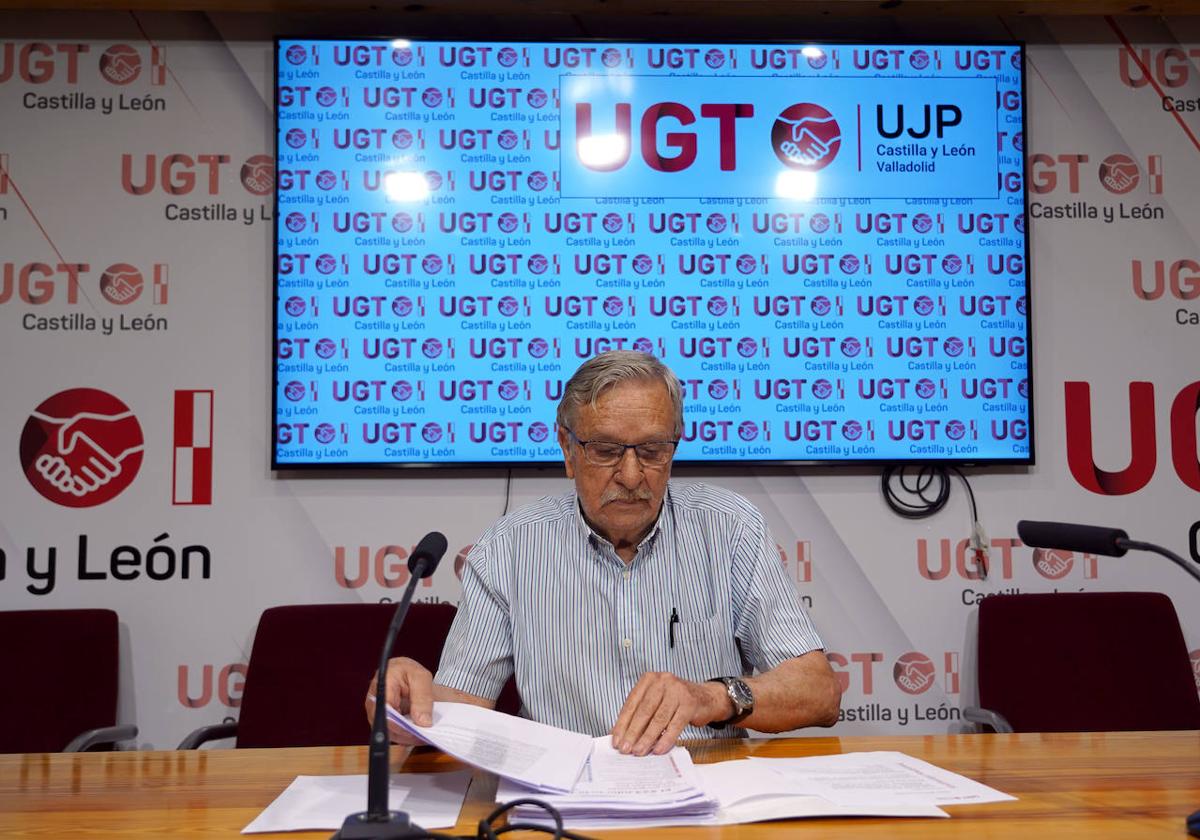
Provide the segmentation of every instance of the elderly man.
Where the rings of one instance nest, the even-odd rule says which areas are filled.
[[[412,659],[392,659],[387,676],[388,700],[422,725],[430,723],[433,699],[490,706],[514,672],[525,715],[548,724],[595,735],[611,733],[616,749],[638,755],[667,752],[679,737],[745,736],[744,726],[769,733],[836,722],[841,694],[818,636],[791,582],[784,576],[774,542],[760,514],[744,497],[710,486],[669,482],[671,464],[682,430],[682,399],[678,378],[652,355],[616,350],[587,360],[565,386],[557,417],[558,438],[575,491],[528,505],[501,519],[482,535],[467,559],[459,608],[435,678]]]

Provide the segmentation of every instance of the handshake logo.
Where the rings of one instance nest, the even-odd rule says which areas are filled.
[[[23,430],[20,443],[20,456],[23,469],[32,486],[47,499],[67,507],[91,507],[111,500],[132,483],[141,465],[144,446],[142,429],[132,411],[116,397],[98,389],[80,388],[61,392],[44,401],[30,416]]]
[[[784,109],[776,119],[771,132],[772,146],[778,159],[790,168],[806,171],[817,171],[829,165],[835,158],[840,148],[841,140],[840,128],[833,115],[821,106],[811,103],[799,103]]]

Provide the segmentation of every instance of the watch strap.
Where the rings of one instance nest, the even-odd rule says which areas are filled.
[[[725,720],[710,722],[709,726],[718,730],[737,724],[750,715],[754,709],[754,703],[753,694],[746,682],[740,677],[725,676],[711,678],[707,681],[722,683],[725,687],[733,707],[733,714]],[[743,694],[750,702],[745,702],[739,698],[738,694]]]

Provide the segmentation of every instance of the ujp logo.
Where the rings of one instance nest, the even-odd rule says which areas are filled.
[[[144,443],[141,427],[132,411],[115,396],[96,389],[80,388],[59,392],[40,404],[26,422],[20,440],[20,461],[31,486],[47,499],[67,507],[90,507],[110,501],[132,483],[142,463]]]
[[[811,103],[799,103],[784,109],[776,119],[771,132],[772,147],[779,160],[790,168],[808,171],[817,171],[831,164],[840,149],[841,139],[840,128],[833,115],[821,106]]]

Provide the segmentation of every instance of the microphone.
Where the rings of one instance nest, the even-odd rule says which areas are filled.
[[[332,840],[377,840],[425,835],[425,831],[411,823],[406,812],[390,811],[388,805],[389,773],[389,743],[386,715],[386,668],[391,648],[407,613],[418,581],[432,575],[447,549],[447,539],[442,533],[434,531],[422,538],[408,559],[410,579],[385,636],[377,677],[375,710],[369,747],[368,772],[368,811],[348,815],[340,831],[334,834]]]
[[[1148,551],[1165,557],[1178,565],[1199,581],[1200,571],[1182,557],[1163,547],[1151,543],[1131,540],[1123,529],[1065,523],[1022,520],[1017,523],[1018,535],[1022,542],[1033,547],[1069,550],[1118,557],[1124,556],[1129,549]]]
[[[1117,541],[1129,539],[1125,530],[1095,526],[1050,522],[1022,520],[1017,523],[1018,535],[1023,543],[1032,547],[1055,548],[1117,557],[1125,555],[1126,549]]]

